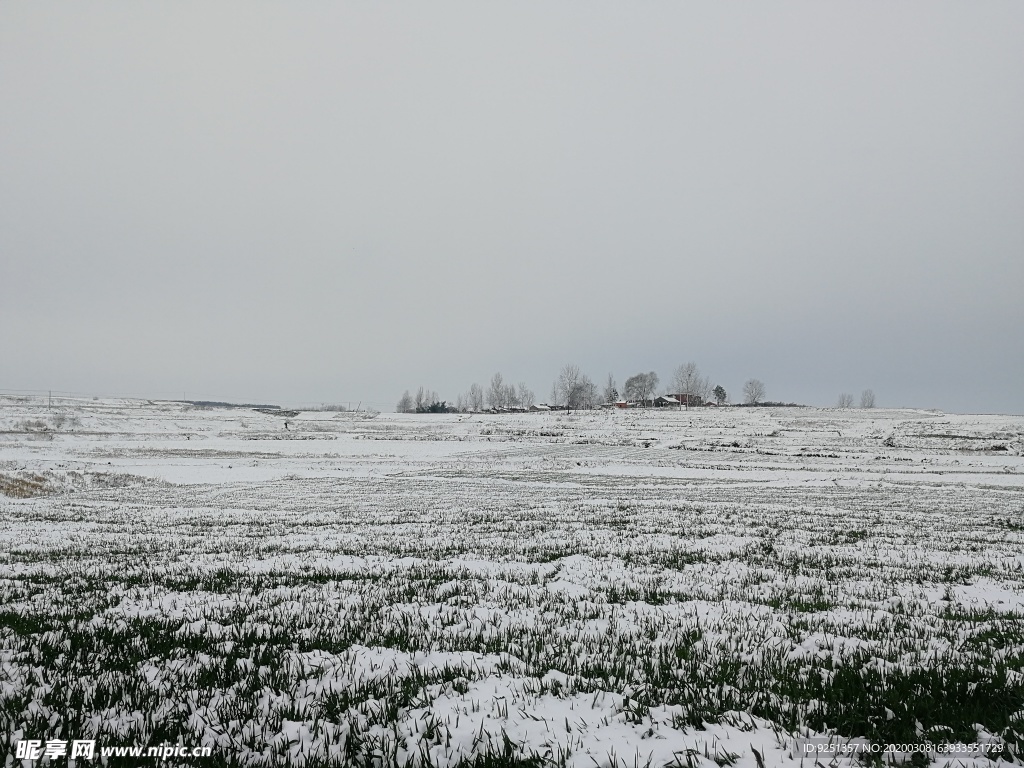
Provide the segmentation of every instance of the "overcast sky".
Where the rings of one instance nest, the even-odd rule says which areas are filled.
[[[391,410],[404,389],[423,384],[450,399],[498,371],[546,399],[559,368],[570,361],[599,381],[654,369],[666,382],[675,366],[692,359],[736,400],[746,378],[761,378],[769,398],[831,406],[839,393],[875,389],[879,404],[1024,414],[1024,3],[885,3],[470,2],[460,3],[0,3],[0,389],[49,389],[89,393],[304,403],[361,401]]]

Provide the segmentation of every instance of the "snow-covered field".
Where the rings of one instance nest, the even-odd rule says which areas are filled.
[[[805,737],[868,738],[873,745],[941,743],[952,753],[929,755],[940,765],[985,765],[1012,758],[1024,728],[1024,418],[894,410],[718,409],[504,415],[359,415],[309,412],[289,420],[253,411],[134,401],[67,401],[60,406],[0,397],[0,734],[10,767],[18,739],[96,739],[98,744],[215,746],[200,765],[633,765],[716,766],[830,765],[830,758],[803,755]],[[985,757],[966,751],[978,742],[1004,748]],[[872,758],[898,761],[923,758],[905,753]]]

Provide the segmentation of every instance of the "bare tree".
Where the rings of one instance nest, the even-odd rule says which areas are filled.
[[[743,386],[744,399],[747,404],[752,405],[758,405],[765,397],[765,385],[759,379],[749,379]]]
[[[602,395],[604,403],[612,403],[618,401],[619,395],[615,381],[611,373],[609,373],[607,379]]]
[[[646,375],[645,399],[650,400],[652,403],[659,383],[659,377],[657,373],[653,371],[649,371]]]
[[[698,366],[693,362],[688,362],[679,366],[674,373],[672,384],[676,393],[687,395],[684,404],[688,406],[695,402],[702,402],[710,399],[712,392],[712,383],[708,377],[701,377]]]
[[[468,394],[468,404],[470,409],[476,411],[482,411],[484,404],[484,392],[482,386],[477,383],[471,385]]]
[[[711,379],[707,376],[699,378],[695,385],[695,394],[700,398],[702,402],[710,400],[713,394],[713,385]]]
[[[853,407],[854,401],[853,395],[848,393],[841,393],[838,398],[837,405],[838,409],[848,409]]]
[[[679,366],[675,371],[673,375],[672,385],[676,393],[686,395],[685,401],[684,405],[689,406],[690,402],[689,396],[698,394],[695,390],[700,376],[698,366],[693,362],[687,362]]]
[[[600,394],[597,385],[588,377],[584,375],[581,380],[579,388],[579,393],[578,408],[592,409],[597,406],[600,398]]]
[[[639,400],[645,374],[637,374],[626,379],[623,386],[623,393],[627,401],[635,401]]]
[[[412,410],[418,413],[427,412],[431,406],[440,402],[439,394],[435,391],[426,389],[421,385],[417,390]]]
[[[518,401],[517,391],[515,385],[511,383],[507,383],[502,388],[502,407],[507,408],[511,408],[515,407],[519,404]]]
[[[560,372],[554,384],[553,393],[558,404],[564,404],[570,410],[579,406],[580,388],[584,377],[578,366],[567,363]]]
[[[396,406],[396,412],[401,413],[408,413],[414,411],[414,402],[410,393],[407,389],[401,397]]]
[[[870,389],[866,389],[861,393],[860,402],[860,408],[874,408],[876,401],[874,392]]]
[[[533,391],[528,388],[525,382],[520,382],[518,386],[517,397],[519,406],[523,408],[528,409],[534,405],[535,401],[535,396]]]
[[[655,372],[652,371],[647,373],[639,373],[627,379],[624,385],[624,391],[628,400],[637,400],[646,405],[652,400],[658,384],[659,378]]]
[[[560,373],[553,386],[553,400],[558,403],[566,405],[568,409],[592,408],[597,404],[600,394],[597,387],[591,379],[582,373],[576,365],[566,365]]]
[[[500,372],[493,375],[487,394],[487,400],[489,407],[496,409],[503,407],[505,392],[503,385],[503,378]]]

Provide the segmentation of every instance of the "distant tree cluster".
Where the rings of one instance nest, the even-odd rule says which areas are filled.
[[[552,404],[564,407],[569,410],[591,409],[600,405],[600,394],[597,387],[592,380],[581,371],[577,365],[567,364],[560,372],[553,385],[552,392]],[[614,390],[614,382],[610,382]]]
[[[505,380],[500,372],[494,374],[486,389],[478,383],[473,383],[466,392],[458,395],[454,404],[441,400],[435,391],[426,391],[421,386],[415,398],[407,390],[400,399],[396,408],[397,412],[433,413],[456,412],[481,412],[486,410],[501,411],[527,410],[535,404],[535,394],[523,381],[517,384]]]
[[[609,373],[604,387],[602,393],[603,401],[606,403],[616,403],[619,399],[619,393],[613,374]]]
[[[493,375],[486,392],[486,403],[489,408],[495,410],[504,410],[527,409],[534,404],[535,398],[533,391],[523,382],[516,384],[510,381],[506,382],[502,374],[498,372]],[[480,385],[474,383],[466,395],[460,395],[457,402],[462,410],[482,410],[483,406],[484,393]]]
[[[626,400],[636,402],[642,405],[652,405],[654,396],[660,379],[655,371],[645,373],[638,373],[626,379],[624,383],[624,393]]]
[[[726,389],[703,374],[695,362],[681,363],[674,371],[667,386],[659,391],[660,378],[656,371],[640,372],[626,378],[620,389],[612,373],[608,373],[603,386],[599,386],[575,364],[567,364],[559,372],[552,385],[549,402],[537,404],[534,392],[524,382],[514,383],[499,372],[494,374],[486,386],[474,383],[453,401],[441,400],[436,391],[419,387],[414,396],[407,389],[397,403],[396,410],[403,413],[490,412],[513,412],[540,409],[588,410],[602,406],[647,407],[662,405],[689,407],[713,403],[721,406],[730,402]],[[766,387],[758,378],[746,380],[742,388],[742,404],[750,406],[789,404],[766,402]],[[874,407],[874,394],[866,389],[861,398],[862,408]],[[852,407],[852,396],[843,394],[840,400],[840,407]]]
[[[710,399],[714,391],[711,381],[708,377],[702,376],[695,362],[688,362],[679,366],[675,371],[673,377],[674,392],[683,395],[686,399],[685,405],[691,405],[691,398],[694,403],[699,404]]]
[[[757,379],[749,379],[743,386],[744,401],[746,404],[756,406],[762,403],[766,395],[766,389],[764,383]]]
[[[400,413],[437,413],[456,412],[457,408],[440,399],[436,391],[427,390],[420,385],[414,398],[407,389],[396,404],[396,411]]]
[[[862,391],[860,398],[860,407],[865,409],[874,408],[876,404],[876,400],[874,392],[870,389],[866,389]],[[847,393],[841,393],[838,398],[837,403],[837,408],[842,409],[849,409],[854,407],[854,395]]]

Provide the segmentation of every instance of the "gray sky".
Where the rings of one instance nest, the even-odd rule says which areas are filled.
[[[301,403],[364,400],[390,409],[404,389],[423,384],[450,399],[498,370],[546,398],[559,367],[573,361],[596,380],[654,369],[667,381],[674,366],[691,359],[735,398],[749,376],[765,381],[769,397],[829,406],[840,392],[874,388],[880,404],[1024,413],[1024,3],[782,3],[164,3],[48,4],[3,2],[0,14],[0,388]]]

